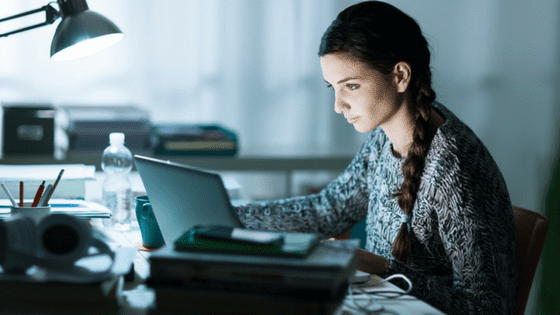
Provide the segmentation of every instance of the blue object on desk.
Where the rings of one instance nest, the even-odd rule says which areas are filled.
[[[158,248],[164,245],[165,243],[160,229],[147,195],[136,196],[136,215],[141,233],[142,237],[142,245],[147,248]]]
[[[50,199],[54,202],[50,203],[51,209],[51,213],[60,213],[78,216],[84,218],[100,218],[104,219],[112,217],[109,209],[95,202],[86,201],[81,199]],[[10,217],[11,214],[9,201],[5,199],[0,199],[0,219]]]

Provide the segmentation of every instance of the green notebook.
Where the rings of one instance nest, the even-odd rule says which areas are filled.
[[[173,243],[176,251],[196,251],[219,252],[231,254],[267,255],[276,256],[301,257],[306,257],[320,241],[320,234],[306,233],[298,233],[253,231],[245,229],[225,227],[216,227],[196,226],[185,233]]]

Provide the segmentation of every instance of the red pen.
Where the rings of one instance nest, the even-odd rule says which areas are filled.
[[[20,181],[20,191],[19,195],[20,199],[19,207],[24,207],[24,185],[23,181]]]
[[[37,191],[32,204],[31,207],[36,207],[38,204],[42,196],[45,186],[44,187],[45,181],[43,181],[41,185],[39,187]]]

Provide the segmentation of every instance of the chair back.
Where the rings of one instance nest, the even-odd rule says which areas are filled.
[[[540,259],[549,225],[549,219],[545,216],[536,212],[514,206],[512,206],[516,224],[516,256],[518,264],[519,282],[518,294],[515,307],[515,314],[520,315],[524,314],[528,298],[531,288],[538,263]]]

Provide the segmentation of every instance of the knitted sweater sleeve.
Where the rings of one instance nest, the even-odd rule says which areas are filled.
[[[517,289],[517,274],[515,254],[515,225],[511,204],[505,183],[500,172],[482,144],[463,149],[469,156],[447,156],[436,166],[426,168],[426,172],[436,172],[437,179],[425,181],[420,189],[427,193],[427,204],[431,205],[436,222],[435,231],[441,240],[444,255],[449,262],[450,272],[428,273],[415,263],[408,265],[393,259],[388,274],[401,273],[410,277],[414,285],[413,294],[449,314],[513,314]],[[418,238],[422,238],[421,231]]]
[[[252,202],[235,208],[240,219],[244,226],[251,229],[272,230],[292,232],[321,233],[325,238],[334,237],[348,230],[355,224],[364,218],[367,212],[368,198],[367,179],[366,179],[368,156],[371,149],[369,145],[370,141],[367,140],[349,165],[340,175],[318,194],[268,201]]]

